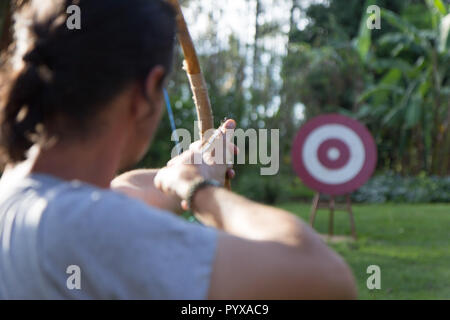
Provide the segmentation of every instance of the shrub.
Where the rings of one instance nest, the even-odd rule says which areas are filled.
[[[420,175],[416,177],[405,177],[391,172],[387,172],[376,176],[352,195],[352,199],[356,202],[377,203],[393,202],[400,203],[435,203],[439,202],[450,203],[450,176],[443,177]]]

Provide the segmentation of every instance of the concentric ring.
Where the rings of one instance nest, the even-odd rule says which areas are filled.
[[[362,124],[355,120],[341,115],[332,114],[316,117],[303,126],[294,141],[292,152],[293,166],[295,171],[307,186],[319,192],[331,195],[347,194],[362,186],[371,176],[376,166],[377,152],[375,143],[370,133]]]

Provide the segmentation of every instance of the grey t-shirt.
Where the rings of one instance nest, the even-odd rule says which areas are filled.
[[[187,222],[171,213],[159,210],[115,192],[101,189],[75,181],[68,182],[46,175],[33,174],[25,177],[12,179],[2,178],[0,187],[0,299],[207,299],[217,240],[216,230]]]

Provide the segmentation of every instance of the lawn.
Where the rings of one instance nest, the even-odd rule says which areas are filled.
[[[334,248],[345,258],[352,268],[358,283],[359,299],[450,299],[450,205],[404,205],[388,204],[386,205],[354,205],[354,211],[358,238],[357,242],[347,241],[329,244]],[[370,275],[366,273],[368,265],[378,265],[381,269],[381,290],[369,290],[365,284]],[[347,212],[335,212],[335,233],[348,235],[350,230]],[[289,203],[279,206],[296,214],[308,222],[310,206],[306,204]],[[316,218],[315,229],[322,233],[327,233],[328,227],[328,211],[320,210]]]

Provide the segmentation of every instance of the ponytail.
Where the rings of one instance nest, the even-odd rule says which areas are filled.
[[[32,64],[27,64],[20,73],[15,76],[15,79],[11,79],[10,87],[6,94],[6,102],[3,108],[0,120],[0,146],[4,156],[8,162],[16,162],[24,160],[27,150],[44,134],[43,127],[45,111],[43,110],[45,105],[44,97],[45,95],[46,83],[43,78],[43,74],[38,67]]]

